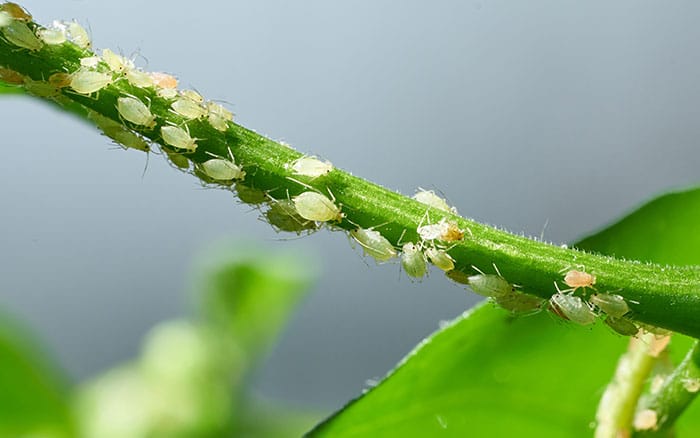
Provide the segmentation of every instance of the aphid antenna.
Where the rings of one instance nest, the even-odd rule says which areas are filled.
[[[471,265],[472,269],[473,269],[478,272],[478,273],[482,275],[486,275],[483,271],[474,265]]]
[[[296,179],[288,176],[285,178],[300,185],[310,190],[312,190],[318,193],[321,193],[320,190],[319,190],[312,186]],[[289,193],[287,193],[287,194],[289,198]]]
[[[559,294],[567,294],[573,295],[573,294],[575,290],[574,288],[566,289],[563,290],[559,289],[558,283],[556,281],[552,282],[554,283],[556,289]]]
[[[494,263],[496,262],[492,262],[492,265],[494,269],[499,277],[504,278],[501,273],[496,264]]]

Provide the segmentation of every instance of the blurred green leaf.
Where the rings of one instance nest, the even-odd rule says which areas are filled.
[[[67,401],[67,388],[64,378],[48,355],[39,347],[40,343],[23,327],[7,314],[1,313],[0,318],[0,437],[34,436],[49,437],[65,437],[72,436],[72,422]]]
[[[586,328],[564,323],[544,313],[531,317],[513,319],[501,310],[482,305],[458,319],[423,342],[378,385],[317,427],[310,435],[315,437],[396,436],[589,436],[598,400],[613,373],[618,357],[626,348],[627,339],[613,334],[601,324]],[[700,262],[698,224],[700,216],[700,189],[663,196],[639,209],[609,228],[583,240],[580,247],[603,253],[664,263],[695,264]],[[672,345],[672,354],[679,359],[690,345],[690,339],[675,335]],[[700,431],[700,416],[688,414],[680,429]]]
[[[2,81],[0,81],[0,94],[24,94],[24,88],[14,85],[9,84]]]

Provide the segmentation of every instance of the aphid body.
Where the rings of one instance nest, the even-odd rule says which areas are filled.
[[[333,221],[337,221],[341,220],[343,216],[339,207],[330,199],[324,195],[316,192],[308,191],[301,194],[293,198],[293,200],[297,213],[302,217],[308,220],[322,222]]]
[[[118,98],[117,103],[117,109],[121,117],[135,125],[144,126],[149,129],[152,129],[156,124],[155,117],[150,110],[145,104],[135,97],[128,96]]]
[[[242,179],[246,176],[244,171],[232,161],[221,159],[211,159],[201,164],[201,169],[206,175],[215,180],[222,181],[228,181],[236,179]]]
[[[261,204],[267,201],[268,199],[264,191],[262,190],[250,187],[241,183],[236,183],[235,188],[238,196],[241,201],[245,203],[254,205]]]
[[[214,102],[207,102],[206,106],[208,113],[208,120],[209,124],[217,130],[223,132],[227,130],[229,121],[233,120],[233,114],[222,106]]]
[[[81,48],[85,49],[89,49],[91,46],[91,40],[89,35],[85,29],[81,25],[75,21],[67,23],[67,28],[68,34],[72,42]]]
[[[308,157],[303,157],[296,160],[292,163],[291,168],[294,174],[315,178],[326,175],[333,170],[333,165],[328,161],[322,161],[312,155]]]
[[[564,293],[555,293],[550,299],[550,303],[552,308],[557,315],[563,318],[582,325],[587,325],[592,323],[596,320],[596,315],[592,311],[588,305],[580,297]]]
[[[633,425],[636,430],[647,430],[656,429],[658,422],[658,415],[656,411],[651,409],[645,409],[636,413],[633,421]]]
[[[471,289],[477,294],[488,297],[497,297],[505,295],[512,292],[516,292],[514,286],[502,277],[494,274],[479,274],[468,277],[468,283]]]
[[[185,150],[189,152],[195,152],[197,148],[196,140],[191,137],[187,131],[179,127],[169,125],[161,127],[161,134],[165,143],[176,148]]]
[[[269,210],[264,214],[271,225],[279,230],[284,231],[300,233],[303,231],[309,231],[317,229],[316,221],[305,219],[298,214],[294,202],[287,200],[280,200],[272,203]]]
[[[204,98],[197,92],[196,91],[187,89],[188,90],[182,90],[180,93],[183,97],[187,99],[200,105],[204,103]]]
[[[94,68],[97,67],[100,61],[100,57],[96,56],[89,56],[91,57],[87,57],[81,58],[80,63],[82,67],[90,68]]]
[[[575,290],[579,288],[583,288],[592,287],[596,282],[596,277],[593,275],[585,272],[574,270],[570,270],[565,274],[564,279],[565,284],[571,288]]]
[[[459,228],[456,223],[443,219],[436,224],[431,224],[418,227],[417,232],[423,240],[440,240],[446,242],[453,242],[461,240],[464,238],[464,231]]]
[[[24,84],[25,89],[31,94],[39,97],[48,98],[58,96],[60,93],[59,89],[49,83],[41,81],[34,81],[27,78]]]
[[[116,73],[120,73],[124,72],[128,68],[133,68],[133,63],[129,60],[116,53],[109,49],[102,49],[102,60],[107,64],[111,71]]]
[[[72,77],[69,73],[59,72],[51,75],[48,79],[48,83],[58,88],[64,88],[70,86]]]
[[[12,17],[8,13],[4,11],[0,11],[0,28],[7,26],[13,21]]]
[[[685,390],[691,393],[695,393],[699,391],[700,391],[700,378],[685,378],[683,379],[682,380],[682,384]]]
[[[9,84],[20,85],[24,84],[26,78],[22,74],[14,70],[2,67],[0,67],[0,80],[1,80]]]
[[[434,247],[430,247],[425,250],[425,254],[432,264],[442,270],[446,272],[453,270],[455,266],[454,264],[454,260],[448,253],[443,250]]]
[[[158,96],[163,98],[166,99],[173,99],[178,96],[177,90],[172,88],[159,88],[157,91]],[[153,79],[152,74],[148,74],[151,78],[152,83],[157,86],[157,82]]]
[[[70,85],[72,89],[78,93],[88,95],[98,91],[109,85],[112,81],[112,77],[110,74],[93,71],[79,70],[72,74]]]
[[[391,243],[377,230],[359,228],[354,230],[350,231],[351,236],[363,247],[365,253],[373,257],[378,262],[383,262],[395,257],[397,254],[395,249]]]
[[[164,150],[168,159],[172,164],[180,169],[189,169],[190,165],[188,158],[182,155],[168,150]]]
[[[425,256],[418,246],[411,242],[407,242],[402,246],[401,263],[403,268],[407,275],[416,278],[421,278],[427,274],[427,261]]]
[[[449,206],[446,200],[436,195],[434,191],[420,189],[413,197],[413,199],[421,203],[437,209],[456,214],[457,212],[455,208]]]
[[[33,17],[23,8],[19,5],[13,2],[5,2],[0,5],[0,10],[9,16],[14,20],[26,22],[32,21]]]
[[[178,85],[178,80],[173,76],[165,73],[159,72],[151,72],[150,75],[155,85],[161,88],[168,89],[176,89]],[[177,93],[173,94],[177,96]]]
[[[125,76],[128,82],[134,86],[140,88],[153,87],[154,84],[153,80],[149,74],[135,68],[130,68],[125,71]]]
[[[6,26],[1,28],[6,39],[11,43],[21,48],[33,51],[37,51],[41,49],[44,44],[27,25],[27,24],[21,21],[14,20]]]
[[[495,303],[514,314],[530,314],[538,312],[542,309],[544,300],[539,297],[532,295],[515,291],[513,291],[506,294],[495,296],[493,299]]]
[[[629,308],[624,298],[620,295],[603,293],[595,293],[590,296],[589,300],[604,312],[609,315],[616,318],[622,317],[624,315],[629,312]]]
[[[174,101],[171,105],[171,109],[177,114],[189,120],[196,119],[206,116],[206,110],[198,104],[191,100],[186,98],[181,98]]]
[[[634,323],[629,320],[625,318],[620,317],[616,317],[609,315],[604,320],[605,324],[609,326],[613,330],[619,334],[623,336],[634,336],[638,333],[639,329]]]
[[[65,43],[67,39],[67,36],[64,29],[60,28],[45,28],[37,30],[38,37],[47,45],[57,45]]]

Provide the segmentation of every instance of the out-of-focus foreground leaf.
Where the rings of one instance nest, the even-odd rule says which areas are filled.
[[[18,86],[8,84],[2,81],[0,81],[0,95],[3,94],[24,94],[25,92],[23,88]]]
[[[67,402],[67,389],[64,378],[47,354],[39,347],[36,339],[8,315],[3,312],[0,316],[0,437],[36,436],[47,437],[66,437],[73,436],[72,420]]]
[[[614,334],[599,323],[589,328],[566,324],[544,313],[535,316],[512,319],[504,311],[483,305],[461,317],[423,342],[377,386],[349,404],[310,433],[313,437],[402,436],[589,436],[598,400],[613,373],[618,358],[625,348],[627,339]],[[700,190],[696,189],[659,197],[609,228],[583,240],[581,246],[601,253],[663,263],[700,264],[698,221],[700,217]],[[679,361],[690,344],[690,339],[675,335],[671,348],[673,356]],[[689,413],[680,423],[680,430],[700,431],[700,416]]]

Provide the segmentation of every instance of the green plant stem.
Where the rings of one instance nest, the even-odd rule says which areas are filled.
[[[154,89],[134,87],[125,80],[118,80],[91,96],[80,95],[65,87],[51,100],[69,108],[79,105],[122,124],[115,107],[117,97],[128,94],[149,102],[151,111],[157,118],[157,128],[150,129],[129,125],[131,129],[161,145],[162,151],[177,152],[163,143],[159,128],[167,122],[188,127],[192,136],[198,139],[197,152],[184,154],[193,163],[201,163],[215,156],[227,157],[230,151],[246,172],[245,186],[264,191],[270,198],[285,199],[311,189],[334,196],[345,217],[331,227],[349,230],[360,226],[365,228],[376,227],[389,241],[398,246],[400,240],[418,242],[417,227],[422,224],[437,222],[444,217],[467,231],[464,239],[450,246],[448,252],[455,260],[456,269],[470,275],[474,273],[473,265],[486,272],[494,272],[495,265],[510,283],[521,285],[522,291],[547,299],[556,292],[555,281],[563,287],[563,271],[570,269],[584,270],[597,276],[597,290],[614,291],[626,298],[632,312],[629,316],[636,320],[700,338],[700,270],[694,267],[669,267],[617,259],[552,245],[509,233],[417,202],[399,193],[391,191],[337,168],[329,174],[315,179],[294,177],[309,188],[295,181],[288,165],[303,154],[232,122],[226,132],[216,131],[203,120],[187,121],[170,111],[170,101],[159,97]],[[45,80],[57,72],[73,73],[80,68],[80,59],[94,54],[69,42],[56,46],[46,46],[34,52],[18,48],[0,37],[0,65],[18,72],[36,81]]]
[[[629,436],[636,407],[645,382],[658,358],[650,354],[650,346],[654,343],[655,335],[647,333],[642,335],[637,339],[632,339],[628,350],[619,360],[613,379],[606,389],[601,399],[596,416],[597,425],[595,433],[595,438],[615,438],[621,436]]]
[[[657,427],[652,430],[635,432],[634,437],[649,437],[666,436],[675,423],[677,419],[697,396],[700,388],[700,345],[697,340],[678,367],[667,377],[659,391],[653,394],[649,400],[644,404],[644,408],[654,410],[657,414],[658,420]]]

